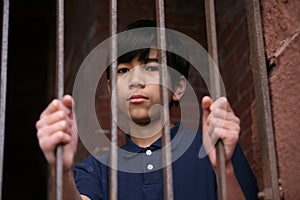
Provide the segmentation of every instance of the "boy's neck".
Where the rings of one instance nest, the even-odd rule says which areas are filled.
[[[141,138],[133,136],[131,136],[131,140],[137,145],[140,147],[146,148],[147,147],[148,147],[161,137],[163,132],[161,131],[155,135],[151,137],[145,138]]]
[[[130,124],[130,131],[131,139],[134,143],[140,147],[148,147],[156,141],[161,137],[162,137],[164,125],[165,124],[160,121],[162,120],[158,120],[154,122],[153,122],[146,126],[141,126],[137,124],[133,123]],[[171,129],[174,125],[174,123],[170,122],[169,123]]]

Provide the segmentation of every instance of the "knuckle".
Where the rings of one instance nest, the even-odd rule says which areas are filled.
[[[67,128],[67,122],[64,120],[60,122],[60,129],[62,130],[66,130]]]
[[[238,124],[239,126],[241,122],[240,119],[238,117],[235,117]]]
[[[216,127],[215,128],[214,126],[213,131],[214,136],[219,138],[221,130],[220,128]]]
[[[53,99],[51,103],[52,106],[57,107],[59,102],[57,99]]]
[[[232,133],[232,137],[233,141],[237,142],[239,138],[239,135],[236,131],[233,135]]]
[[[38,141],[40,147],[44,146],[43,145],[42,146],[43,142],[40,138]]]
[[[58,139],[61,140],[64,138],[64,132],[62,131],[58,131],[57,134],[56,134]]]
[[[221,109],[217,108],[214,110],[214,115],[217,116],[222,116],[220,117],[224,116],[221,114],[223,113]]]
[[[57,99],[56,99],[52,100],[53,101],[49,104],[56,110],[60,108],[59,107],[60,101]]]
[[[57,116],[58,114],[58,118],[62,120],[63,119],[65,119],[65,115],[66,116],[64,112],[65,111],[60,110],[60,112],[59,110]]]
[[[222,103],[226,103],[227,102],[227,98],[223,96],[221,98],[220,96],[220,100]]]
[[[213,133],[216,134],[218,134],[219,130],[218,132],[219,129],[216,127],[213,128]]]
[[[62,143],[62,142],[64,138],[64,132],[60,131],[58,131],[57,133],[56,131],[54,138],[53,137],[53,142],[55,145],[55,146],[60,143]]]
[[[45,152],[49,149],[47,145],[47,144],[46,140],[40,139],[39,141],[39,145],[41,149]]]
[[[210,120],[211,125],[214,126],[216,125],[216,121],[217,121],[216,117],[212,117]]]
[[[41,138],[43,134],[41,130],[38,130],[37,133],[37,137],[40,138]]]
[[[42,121],[38,120],[35,125],[36,129],[39,129],[41,126],[41,122]]]
[[[218,138],[221,138],[222,134],[224,131],[222,128],[215,128],[215,131]]]

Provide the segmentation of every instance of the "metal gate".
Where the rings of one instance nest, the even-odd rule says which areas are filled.
[[[251,52],[251,60],[254,68],[255,88],[259,121],[261,121],[259,130],[264,179],[264,190],[259,193],[258,196],[267,199],[279,199],[278,183],[277,162],[275,152],[274,138],[268,85],[267,78],[260,13],[260,5],[258,0],[246,0],[246,4],[248,21],[248,29]],[[8,31],[9,21],[9,0],[3,0],[3,13],[1,67],[1,94],[0,117],[0,190],[2,187],[3,157],[4,153],[5,117],[7,78]],[[61,99],[64,92],[64,20],[64,0],[57,0],[57,32],[56,55],[57,77],[56,81],[57,89],[57,98]],[[111,161],[112,168],[110,174],[110,199],[117,200],[117,173],[116,169],[118,165],[117,160],[117,125],[116,121],[117,117],[117,97],[116,90],[113,90],[112,97],[112,135],[111,139],[112,143],[111,150]],[[209,53],[215,62],[218,63],[218,48],[214,2],[213,0],[205,0],[206,18],[208,46]],[[226,199],[225,163],[224,154],[224,148],[221,142],[217,142],[218,167],[217,178],[219,199]],[[158,33],[158,49],[166,49],[166,35],[163,28],[165,27],[165,6],[163,0],[156,0],[156,15],[157,27],[161,28]],[[59,144],[57,152],[56,193],[56,199],[63,200],[62,159],[63,146]],[[173,200],[173,190],[172,165],[164,165],[164,189],[165,199]],[[169,133],[170,129],[169,125],[165,125],[163,137],[164,150],[162,159],[164,163],[171,163],[172,158],[170,146],[166,145],[170,142],[170,137]],[[110,34],[113,35],[117,34],[117,0],[110,0]],[[220,97],[220,91],[218,78],[213,78],[216,73],[212,72],[210,75],[213,81],[211,90],[213,99]],[[168,95],[167,87],[162,91],[165,120],[169,118]],[[161,77],[167,77],[166,52],[161,50],[162,73]],[[112,87],[116,86],[117,64],[116,60],[112,65],[111,81]],[[111,47],[111,60],[115,60],[117,56],[117,44],[116,40],[112,40]],[[168,79],[162,79],[161,83],[166,86]],[[0,191],[0,200],[2,195]]]

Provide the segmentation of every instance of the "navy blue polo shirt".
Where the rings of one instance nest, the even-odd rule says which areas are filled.
[[[182,123],[178,123],[170,131],[172,142],[171,146],[173,163],[172,162],[174,197],[175,200],[206,200],[217,199],[217,187],[215,174],[210,163],[208,156],[199,159],[199,151],[202,144],[202,135],[201,131],[190,131],[181,126]],[[161,157],[162,143],[160,139],[155,142],[147,148],[142,148],[133,143],[129,135],[126,135],[126,144],[122,147],[118,154],[118,200],[148,200],[163,199],[163,177]],[[86,196],[93,200],[109,200],[109,167],[107,167],[108,159],[108,155],[99,157],[90,156],[74,167],[76,186],[81,194]],[[246,199],[257,199],[257,187],[256,180],[239,146],[237,146],[232,159],[235,173],[238,181],[245,195]]]

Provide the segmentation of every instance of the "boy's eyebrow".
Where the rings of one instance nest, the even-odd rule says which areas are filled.
[[[158,62],[158,58],[145,58],[144,60],[144,64],[146,64],[150,62]]]

